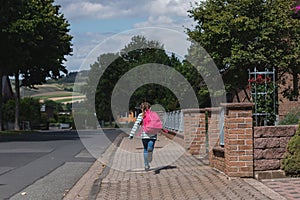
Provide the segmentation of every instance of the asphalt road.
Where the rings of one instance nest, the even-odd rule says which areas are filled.
[[[120,134],[120,130],[107,130],[104,134],[97,131],[80,131],[80,135],[75,131],[42,132],[37,134],[29,134],[25,136],[13,136],[6,137],[0,136],[0,199],[37,199],[50,200],[61,199],[66,191],[72,187],[89,168],[95,160],[95,156],[101,155],[116,137]],[[96,150],[90,149],[90,141],[94,141],[92,145],[97,146]]]

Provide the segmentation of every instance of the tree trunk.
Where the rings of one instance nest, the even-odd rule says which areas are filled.
[[[3,78],[3,74],[4,73],[0,72],[0,131],[4,130],[3,129],[2,126],[3,128],[3,116],[2,118],[3,114],[3,81],[2,83]]]
[[[238,93],[237,89],[234,89],[235,94],[236,96],[237,102],[241,103],[239,102],[241,102],[239,97],[239,93]]]
[[[112,124],[113,120],[113,116],[111,114],[109,117],[109,123],[110,127],[113,127],[113,122]]]
[[[299,92],[298,77],[298,73],[294,72],[293,73],[293,100],[296,101],[297,101],[299,96]]]
[[[251,98],[249,96],[248,92],[244,87],[243,89],[245,96],[244,100],[246,100],[246,99],[250,102],[251,102]],[[251,93],[251,89],[249,92]],[[243,102],[244,102],[244,101],[243,100]]]
[[[16,131],[20,130],[20,121],[19,117],[20,103],[20,88],[19,77],[19,73],[16,73],[15,76],[15,90],[16,94],[15,99],[15,129]]]

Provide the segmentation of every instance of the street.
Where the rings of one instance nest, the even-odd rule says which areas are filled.
[[[76,131],[67,131],[45,132],[30,134],[23,136],[10,136],[0,137],[0,199],[7,199],[61,199],[66,192],[70,189],[89,168],[96,159],[87,151],[81,140]],[[104,135],[95,130],[93,131],[81,131],[81,135],[83,134],[90,138],[96,137],[101,139],[97,140],[100,151],[99,154],[103,153],[107,148],[120,132],[113,130],[107,130]]]

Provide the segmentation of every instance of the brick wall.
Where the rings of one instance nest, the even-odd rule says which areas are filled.
[[[205,157],[208,153],[209,157],[210,166],[216,168],[233,177],[253,177],[253,144],[252,139],[253,135],[252,122],[252,108],[253,104],[249,103],[232,103],[230,104],[223,104],[221,108],[191,109],[183,110],[184,122],[184,134],[182,135],[170,132],[166,134],[168,137],[178,141],[186,149],[192,154],[200,158]],[[220,112],[225,109],[224,124],[225,144],[222,148],[219,143],[220,127]],[[205,119],[208,115],[208,130],[206,130]]]
[[[206,109],[208,117],[208,146],[210,154],[211,154],[212,150],[215,146],[219,144],[220,128],[220,119],[221,107],[216,107],[218,108],[208,108]]]
[[[300,105],[300,101],[290,101],[286,99],[283,99],[283,97],[279,104],[278,110],[279,116],[279,121],[284,119],[285,116],[291,112],[295,110],[295,108],[298,108],[299,110]]]
[[[199,137],[200,131],[199,133],[200,122],[201,120],[202,122],[200,109],[184,109],[186,110],[182,110],[184,119],[184,144],[185,149],[188,149],[191,154],[196,155],[200,148],[199,146],[201,145],[201,138]]]
[[[210,166],[215,168],[221,171],[225,171],[225,163],[224,152],[223,148],[219,145],[220,139],[219,141],[220,133],[220,114],[223,108],[219,107],[217,108],[207,108],[206,110],[208,118],[208,135],[207,139],[209,154],[208,153],[210,164]]]
[[[217,145],[210,151],[209,158],[209,162],[210,166],[219,170],[223,172],[225,172],[226,167],[225,162],[224,147],[222,147],[218,145]]]
[[[253,177],[253,139],[253,130],[252,109],[253,103],[232,103],[230,104],[223,104],[223,107],[226,111],[224,129],[225,142],[224,146],[225,168],[225,174],[232,177]]]
[[[185,147],[191,154],[196,156],[200,158],[206,157],[211,149],[213,148],[218,141],[220,132],[219,122],[220,112],[221,108],[207,108],[205,109],[189,109],[183,110],[184,116],[184,139]],[[208,131],[206,125],[206,116],[209,118],[207,120],[208,124]]]
[[[290,101],[289,99],[283,97],[282,93],[287,87],[293,88],[293,77],[291,74],[287,73],[281,76],[281,79],[284,80],[285,84],[284,85],[279,83],[278,100],[278,110],[279,120],[281,120],[289,113],[295,108],[299,108],[300,104],[300,97],[294,101]],[[297,77],[300,78],[300,76]],[[300,82],[299,85],[300,87]]]
[[[287,144],[292,136],[295,134],[298,126],[293,124],[292,126],[277,126],[255,127],[254,130],[254,171],[256,172],[270,170],[279,170],[281,167],[281,162],[284,157],[286,150]]]
[[[204,152],[205,152],[205,131],[206,133],[205,124],[205,109],[184,109],[183,111],[182,109],[183,115],[183,128],[184,126],[183,134],[174,132],[173,133],[170,129],[168,133],[164,133],[167,137],[173,140],[178,143],[192,154],[198,156]]]
[[[200,158],[202,158],[208,155],[210,166],[222,171],[230,177],[254,177],[255,172],[260,171],[273,170],[280,169],[281,161],[286,150],[286,146],[291,137],[296,133],[297,126],[253,127],[252,110],[253,103],[229,103],[222,104],[220,108],[195,109],[183,110],[184,116],[184,134],[169,133],[168,136],[179,143],[192,154]],[[219,140],[220,128],[220,112],[224,110],[224,146],[220,146]],[[206,130],[206,116],[207,116],[208,125]]]
[[[193,136],[192,134],[192,141],[190,144],[190,152],[191,154],[202,158],[206,156],[208,152],[207,153],[206,146],[206,113],[205,109],[200,109],[199,112],[198,119],[196,120],[199,120],[197,130]]]

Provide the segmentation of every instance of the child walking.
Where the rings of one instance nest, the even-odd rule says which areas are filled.
[[[152,134],[146,133],[142,128],[141,130],[141,135],[144,151],[143,150],[144,160],[145,170],[148,171],[150,170],[150,164],[152,160],[153,150],[154,152],[154,146],[157,139],[157,132],[156,134],[150,133]],[[138,116],[136,121],[134,125],[128,138],[131,140],[136,133],[136,132],[143,123],[143,120],[145,117],[146,112],[150,110],[151,105],[147,102],[143,102],[140,106],[140,108],[142,111]]]

